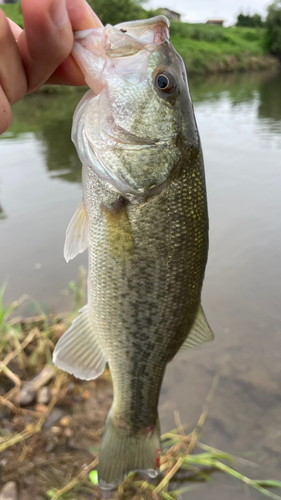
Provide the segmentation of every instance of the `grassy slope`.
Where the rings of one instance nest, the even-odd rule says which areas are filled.
[[[182,56],[190,72],[201,73],[206,72],[226,71],[247,69],[250,62],[259,60],[264,61],[266,55],[266,51],[264,47],[264,30],[251,28],[235,28],[231,27],[225,28],[210,25],[181,23],[178,22],[171,25],[171,40],[176,49]]]
[[[275,61],[267,55],[264,46],[264,29],[223,27],[201,24],[193,24],[174,22],[171,25],[171,40],[176,49],[183,57],[189,73],[219,72],[252,69],[258,69],[267,68],[273,65],[277,65],[277,61]],[[19,4],[0,5],[8,17],[18,24],[22,26],[23,22]]]

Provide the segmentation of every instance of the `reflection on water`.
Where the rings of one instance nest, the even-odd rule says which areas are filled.
[[[75,147],[70,138],[71,132],[71,115],[64,120],[44,128],[40,131],[36,133],[36,137],[42,144],[47,168],[51,172],[51,176],[55,178],[55,177],[59,176],[66,181],[80,183],[81,181],[81,162],[77,156]]]
[[[281,374],[280,354],[281,348],[281,271],[280,267],[281,201],[280,191],[281,181],[281,75],[263,73],[222,75],[192,80],[190,85],[205,158],[210,218],[210,251],[203,293],[203,303],[208,319],[216,334],[215,342],[180,354],[169,364],[161,393],[160,414],[163,432],[174,427],[174,409],[180,412],[182,422],[194,426],[197,421],[214,375],[220,369],[221,376],[203,432],[202,441],[231,453],[243,456],[261,465],[262,470],[246,471],[253,476],[281,478],[281,410],[280,384]],[[70,138],[71,121],[74,109],[83,94],[69,94],[29,96],[14,106],[14,121],[9,133],[4,134],[0,142],[1,155],[0,178],[1,199],[0,210],[0,283],[9,276],[7,300],[12,301],[26,291],[46,308],[61,309],[67,306],[67,300],[60,293],[77,274],[79,265],[88,263],[85,253],[66,265],[62,255],[65,229],[81,198],[81,167]],[[205,496],[210,500],[248,498],[248,492],[229,480],[218,479],[211,485],[202,485],[192,492],[192,500],[198,500]],[[251,498],[261,498],[258,493],[252,492]]]
[[[0,203],[0,220],[2,220],[6,218],[6,216],[2,207]]]
[[[258,119],[271,119],[277,122],[281,122],[281,95],[280,78],[279,73],[270,79],[266,79],[262,86],[260,87],[259,94],[260,99],[258,111]],[[280,123],[277,124],[280,126],[275,129],[281,133]]]

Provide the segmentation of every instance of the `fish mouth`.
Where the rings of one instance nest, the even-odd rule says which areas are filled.
[[[168,19],[164,16],[160,15],[150,19],[120,23],[114,26],[106,25],[105,28],[93,28],[86,30],[74,32],[74,41],[84,43],[83,39],[86,39],[90,34],[92,37],[92,42],[89,49],[98,56],[103,54],[109,58],[124,57],[138,52],[138,51],[146,49],[150,51],[156,46],[169,39],[169,30],[170,24]],[[87,41],[85,41],[87,48]]]
[[[143,42],[148,43],[158,44],[170,39],[169,34],[170,21],[164,16],[160,15],[149,19],[143,20],[133,21],[120,23],[114,26],[116,30],[117,29],[131,37]]]

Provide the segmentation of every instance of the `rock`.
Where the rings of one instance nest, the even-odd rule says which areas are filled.
[[[18,500],[17,486],[16,483],[11,481],[11,482],[6,483],[0,492],[0,500]]]
[[[62,433],[62,429],[60,427],[54,426],[52,427],[51,428],[51,432],[56,435],[60,435]]]
[[[45,387],[40,388],[37,394],[37,402],[38,404],[42,404],[44,405],[49,403],[51,399],[51,392],[49,387],[43,386]]]
[[[48,443],[45,449],[46,454],[47,453],[51,453],[54,452],[57,446],[58,442],[58,438],[54,437],[56,438],[54,438],[50,441]]]
[[[68,394],[72,393],[75,387],[75,384],[72,382],[71,381],[68,385],[67,392]]]
[[[47,418],[43,426],[44,429],[49,429],[54,426],[54,424],[60,420],[65,414],[65,413],[62,409],[58,408],[54,408]]]
[[[45,413],[48,409],[48,407],[46,405],[42,404],[38,404],[34,406],[34,410],[40,413]]]
[[[15,402],[21,406],[27,406],[31,404],[35,399],[37,391],[50,382],[50,380],[54,377],[55,371],[54,367],[49,366],[45,366],[42,370],[34,379],[23,384],[19,394],[15,397]]]
[[[36,392],[34,388],[28,383],[24,385],[23,386],[20,391],[19,397],[15,398],[18,400],[16,402],[21,406],[27,406],[31,404],[35,399],[36,396]]]
[[[70,428],[65,428],[64,431],[64,435],[69,438],[70,437],[72,436],[72,432]]]
[[[59,424],[65,427],[68,427],[71,421],[71,417],[69,416],[65,416],[61,418],[59,423],[61,423]]]

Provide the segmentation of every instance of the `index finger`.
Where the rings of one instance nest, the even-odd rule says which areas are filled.
[[[79,31],[93,28],[104,27],[98,16],[93,11],[89,5],[85,0],[66,0],[66,5],[70,21],[73,31]],[[60,64],[60,65],[56,70],[47,83],[51,83],[60,84],[80,86],[86,84],[83,74],[71,54]]]

